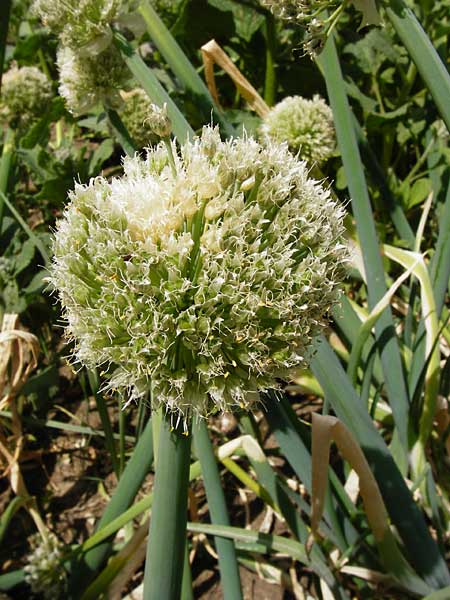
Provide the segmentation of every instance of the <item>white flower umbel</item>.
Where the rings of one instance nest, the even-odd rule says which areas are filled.
[[[80,55],[68,47],[60,47],[57,54],[57,62],[60,78],[59,92],[66,102],[68,109],[77,116],[94,108],[97,104],[101,103],[111,107],[119,107],[122,101],[118,92],[126,83],[129,76],[129,71],[119,52],[113,45],[99,54],[88,58]]]
[[[112,40],[111,26],[124,21],[134,23],[129,19],[138,6],[137,0],[35,0],[32,10],[51,31],[59,36],[62,44],[82,53],[87,56],[101,52],[109,46]]]
[[[161,108],[152,103],[144,90],[139,87],[128,92],[121,93],[124,103],[120,110],[120,115],[126,127],[137,147],[142,148],[156,142],[161,138],[170,136],[171,130],[171,125],[167,115],[166,107]]]
[[[62,564],[63,559],[62,546],[54,534],[49,533],[46,541],[43,540],[40,534],[37,534],[31,539],[32,551],[28,558],[28,563],[24,568],[25,580],[31,588],[34,595],[41,594],[45,599],[54,600],[63,597],[66,590],[66,573]]]
[[[51,83],[44,73],[35,67],[23,67],[19,68],[15,65],[3,74],[2,82],[0,106],[0,120],[13,129],[23,128],[29,125],[32,121],[41,116],[47,107],[52,95]]]
[[[298,96],[287,97],[270,110],[264,120],[261,130],[262,135],[278,142],[286,142],[293,153],[299,153],[299,156],[310,164],[320,164],[329,158],[335,149],[335,133],[332,110],[320,96],[316,95],[311,100]]]
[[[217,410],[231,411],[237,406],[251,406],[261,390],[276,387],[278,377],[289,377],[290,370],[306,363],[310,354],[311,340],[325,328],[327,310],[337,300],[348,252],[342,241],[344,210],[334,202],[321,184],[309,178],[307,166],[289,152],[287,146],[273,143],[262,145],[250,138],[222,142],[217,130],[205,127],[201,137],[183,145],[178,154],[173,143],[174,166],[163,143],[148,152],[146,159],[125,158],[123,177],[108,182],[102,178],[93,179],[87,186],[77,185],[55,233],[53,265],[50,280],[58,290],[67,323],[68,336],[75,342],[75,358],[84,365],[101,367],[108,380],[106,387],[128,393],[130,399],[142,399],[152,383],[152,407],[162,406],[186,420],[192,415],[204,416]]]

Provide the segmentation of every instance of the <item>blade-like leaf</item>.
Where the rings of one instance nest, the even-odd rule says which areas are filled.
[[[140,488],[145,477],[150,469],[153,460],[152,445],[152,429],[151,420],[149,420],[128,462],[112,497],[96,527],[96,532],[101,531],[105,533],[105,528],[121,515],[123,515],[131,504]],[[69,583],[69,587],[75,594],[80,591],[98,570],[111,552],[112,548],[112,536],[116,530],[110,531],[106,530],[106,534],[97,545],[85,545],[80,549],[85,552],[74,565],[72,574]]]
[[[311,363],[312,369],[323,389],[338,418],[343,421],[356,438],[363,450],[380,488],[389,514],[403,541],[408,554],[407,559],[430,586],[435,589],[450,584],[450,576],[446,564],[429,532],[421,512],[415,504],[402,476],[397,467],[384,441],[357,395],[335,354],[326,340],[322,337],[317,345],[317,351]]]
[[[193,131],[176,105],[167,93],[153,72],[144,62],[124,36],[117,32],[114,32],[114,39],[117,46],[122,53],[124,59],[134,76],[153,102],[159,106],[167,105],[168,115],[172,123],[173,131],[180,142],[184,142],[187,137],[192,137]]]
[[[387,291],[384,270],[365,178],[358,147],[352,115],[346,94],[341,70],[334,42],[333,36],[331,36],[318,60],[324,74],[331,106],[333,111],[337,137],[352,202],[352,209],[355,216],[359,240],[364,252],[363,256],[368,285],[369,305],[372,309]],[[388,397],[405,455],[408,447],[409,401],[398,344],[391,312],[389,307],[377,322],[376,333],[378,339],[383,338],[383,344],[380,344],[380,352]]]
[[[312,419],[312,505],[311,530],[314,535],[317,531],[323,510],[325,496],[328,480],[328,466],[331,441],[334,440],[344,459],[352,466],[359,478],[359,490],[364,503],[364,509],[373,532],[381,557],[386,568],[395,579],[406,589],[410,592],[424,594],[428,593],[430,588],[416,575],[404,558],[390,529],[387,512],[379,488],[362,451],[355,438],[342,422],[334,417],[319,415],[313,412]]]
[[[3,194],[7,194],[10,175],[15,145],[15,134],[13,130],[9,128],[7,128],[4,136],[2,154],[0,164],[0,191]],[[4,199],[2,195],[0,195],[0,232],[2,231],[2,227],[4,208]]]
[[[309,566],[316,574],[324,580],[333,592],[337,592],[336,598],[344,598],[335,587],[335,581],[333,576],[328,567],[317,561],[312,558],[308,558],[304,545],[296,541],[275,535],[252,531],[236,527],[222,526],[188,522],[187,526],[188,531],[205,533],[209,535],[213,535],[220,536],[242,542],[252,544],[257,544],[261,547],[263,552],[267,553],[275,551],[287,554],[294,559],[305,565]]]
[[[12,204],[6,195],[0,190],[0,199],[3,199],[3,201],[19,224],[28,236],[33,242],[35,246],[40,253],[46,265],[50,265],[51,260],[49,256],[46,248],[44,244],[40,238],[33,232],[26,222]]]
[[[430,275],[436,307],[437,315],[441,314],[444,305],[445,297],[447,292],[450,275],[450,185],[447,191],[445,202],[439,221],[439,233],[434,255],[431,260],[429,266]],[[416,394],[425,358],[425,346],[426,338],[424,334],[425,330],[425,325],[423,319],[418,328],[416,336],[416,346],[414,350],[414,354],[409,376],[411,395],[412,397]]]
[[[414,62],[421,76],[426,84],[447,127],[450,132],[450,105],[448,101],[450,94],[450,76],[446,68],[425,32],[412,11],[403,0],[383,0],[383,5],[387,15]]]
[[[223,129],[225,134],[229,137],[236,135],[234,129],[214,103],[212,98],[205,84],[172,35],[158,15],[148,0],[142,0],[139,9],[145,21],[150,37],[179,81],[183,83],[191,92],[195,97],[195,100],[203,111],[208,121],[210,120],[211,110]]]
[[[134,156],[136,150],[136,146],[124,124],[116,110],[109,108],[106,111],[110,122],[112,127],[121,146],[128,156]]]

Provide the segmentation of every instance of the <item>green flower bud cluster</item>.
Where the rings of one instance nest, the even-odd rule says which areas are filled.
[[[344,10],[351,4],[362,13],[362,25],[380,24],[380,17],[378,13],[376,0],[260,0],[261,4],[269,9],[278,17],[301,24],[305,29],[305,36],[303,44],[306,53],[313,58],[322,50],[329,35],[337,23]]]
[[[327,160],[332,154],[335,148],[335,133],[332,110],[320,96],[316,95],[311,100],[298,96],[287,97],[270,110],[264,119],[261,129],[261,135],[277,142],[287,142],[289,148],[294,154],[298,153],[301,158],[307,161],[310,165],[319,164]]]
[[[45,111],[52,96],[51,82],[37,67],[24,67],[18,68],[15,64],[2,76],[2,84],[0,106],[0,121],[12,128],[22,130],[28,126]]]
[[[120,111],[120,115],[133,140],[137,145],[140,148],[156,143],[160,137],[166,137],[170,136],[172,127],[167,114],[166,106],[161,108],[152,103],[143,89],[137,88],[128,92],[123,92],[122,97],[124,102]]]
[[[69,110],[75,114],[86,112],[100,103],[116,108],[120,102],[119,90],[126,85],[129,72],[119,52],[112,43],[112,26],[124,26],[133,30],[140,29],[140,19],[132,12],[137,10],[137,0],[35,0],[32,11],[60,38],[60,47],[58,51],[58,66],[60,74],[60,94],[66,101]]]
[[[31,540],[32,552],[28,557],[28,563],[24,568],[25,580],[31,588],[34,595],[41,594],[47,600],[53,600],[63,597],[67,586],[67,579],[66,572],[62,564],[63,558],[63,547],[56,537],[53,533],[49,533],[47,538],[44,542],[40,534],[36,534]]]
[[[305,51],[313,57],[322,50],[331,27],[335,25],[337,19],[345,5],[349,3],[349,0],[261,0],[263,5],[269,8],[278,17],[302,24],[306,30],[303,44]],[[331,20],[327,17],[324,18],[322,14],[324,10],[330,11],[332,15]]]
[[[124,158],[124,175],[111,181],[96,177],[86,185],[76,185],[62,219],[58,222],[53,245],[54,257],[50,280],[59,293],[67,324],[67,336],[74,341],[74,359],[84,365],[100,368],[106,377],[105,390],[120,390],[131,400],[143,399],[151,386],[151,402],[187,422],[188,418],[252,405],[259,397],[259,391],[277,387],[279,378],[288,378],[295,368],[305,365],[311,353],[311,341],[325,328],[327,311],[338,299],[348,253],[343,241],[343,210],[319,182],[309,178],[307,164],[290,153],[286,144],[261,144],[250,138],[221,141],[218,131],[205,126],[201,136],[181,146],[160,144],[147,152],[146,158]]]

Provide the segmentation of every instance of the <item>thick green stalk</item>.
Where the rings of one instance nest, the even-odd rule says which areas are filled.
[[[265,29],[266,45],[266,62],[265,73],[264,96],[264,100],[269,106],[273,106],[276,100],[277,86],[277,78],[275,65],[276,55],[276,24],[274,16],[269,12],[266,17]]]
[[[413,12],[407,5],[404,0],[383,0],[382,4],[388,17],[409,53],[435,102],[438,109],[450,132],[450,76],[446,67]]]
[[[333,38],[331,35],[318,61],[325,77],[329,97],[335,120],[336,133],[352,201],[352,209],[355,217],[359,240],[364,251],[363,255],[368,284],[368,293],[369,307],[372,309],[387,291],[384,269],[367,187],[355,132],[352,113],[345,90],[344,81]],[[398,343],[391,311],[388,307],[378,321],[375,329],[377,338],[382,341],[380,345],[380,352],[387,392],[405,457],[408,447],[409,400]]]
[[[152,438],[152,429],[151,420],[149,419],[132,455],[127,464],[114,493],[96,527],[96,531],[99,531],[125,512],[133,501],[153,463]],[[87,551],[76,564],[69,583],[69,589],[75,598],[81,595],[89,582],[100,568],[112,551],[112,536]]]
[[[14,130],[8,128],[5,133],[2,153],[0,165],[0,190],[3,194],[7,194],[8,184],[12,161],[15,142],[15,134]],[[2,196],[0,196],[0,233],[2,230],[2,225],[4,209],[4,200]]]
[[[203,112],[207,120],[210,120],[211,110],[228,138],[237,135],[234,129],[215,104],[208,89],[196,70],[163,22],[158,15],[148,0],[142,0],[139,9],[145,21],[148,32],[152,40],[171,69],[180,82],[192,93],[196,101]]]
[[[229,519],[218,468],[209,436],[206,422],[201,419],[193,427],[194,441],[200,461],[210,514],[212,523],[219,525],[230,525]],[[219,565],[224,600],[237,600],[242,598],[242,593],[239,572],[234,544],[232,540],[216,537],[215,543],[219,558]]]
[[[172,428],[169,418],[162,418],[157,467],[155,476],[154,493],[144,579],[144,600],[178,600],[180,595],[186,538],[187,500],[189,473],[191,436],[185,434],[182,427]]]

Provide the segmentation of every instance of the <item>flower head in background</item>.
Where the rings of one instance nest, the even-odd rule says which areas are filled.
[[[24,67],[18,68],[15,64],[2,76],[2,84],[0,106],[0,121],[7,124],[12,128],[17,129],[22,129],[28,125],[37,118],[41,116],[47,107],[48,103],[52,96],[52,91],[51,82],[44,73],[35,67]]]
[[[306,10],[307,10],[310,3],[299,0],[261,0],[261,4],[272,11],[275,16],[292,21],[300,21]]]
[[[58,223],[54,241],[54,260],[50,280],[58,291],[67,321],[67,335],[75,341],[75,359],[86,366],[100,366],[107,378],[106,389],[116,389],[128,394],[129,399],[143,399],[151,383],[153,408],[161,405],[185,421],[194,415],[205,416],[217,410],[231,411],[258,400],[259,391],[278,386],[277,378],[290,376],[291,370],[306,363],[311,352],[311,340],[325,328],[327,310],[337,301],[348,251],[342,241],[344,210],[331,199],[330,194],[320,183],[309,178],[307,165],[292,155],[285,144],[261,144],[250,138],[221,141],[218,131],[206,126],[201,137],[184,144],[178,153],[172,143],[172,161],[164,144],[148,151],[146,158],[125,158],[123,177],[108,181],[98,177],[85,186],[77,185],[62,219]]]
[[[299,153],[299,156],[310,164],[320,164],[329,158],[335,149],[335,133],[332,110],[320,96],[316,95],[311,100],[298,96],[287,97],[270,110],[264,120],[261,130],[262,136],[277,142],[286,142],[290,150],[295,154]]]
[[[314,58],[323,48],[329,35],[335,26],[344,10],[351,4],[362,13],[361,26],[374,24],[379,26],[380,20],[375,0],[260,0],[261,4],[272,11],[275,16],[302,25],[305,30],[305,36],[303,44],[306,53]]]
[[[171,125],[165,107],[161,108],[152,103],[144,90],[139,87],[128,92],[121,93],[124,103],[120,110],[120,115],[126,127],[132,138],[139,148],[142,148],[158,141],[162,137],[168,137],[171,132]]]
[[[54,600],[63,596],[66,590],[66,586],[67,582],[66,573],[62,564],[63,558],[63,547],[56,537],[53,533],[48,533],[48,538],[44,541],[40,534],[36,534],[31,540],[32,551],[28,558],[28,563],[24,568],[25,576],[25,580],[31,588],[33,594],[42,594],[45,599]]]
[[[117,108],[122,102],[119,91],[126,83],[129,77],[129,71],[119,52],[113,45],[99,54],[91,57],[84,57],[67,47],[60,47],[57,54],[57,62],[60,79],[59,92],[66,102],[68,109],[74,114],[81,114],[90,110],[100,103]]]
[[[120,23],[134,25],[134,14],[137,8],[137,0],[35,0],[32,10],[51,31],[60,37],[61,44],[83,54],[88,57],[103,51],[111,44],[112,38],[111,25],[116,25]]]

